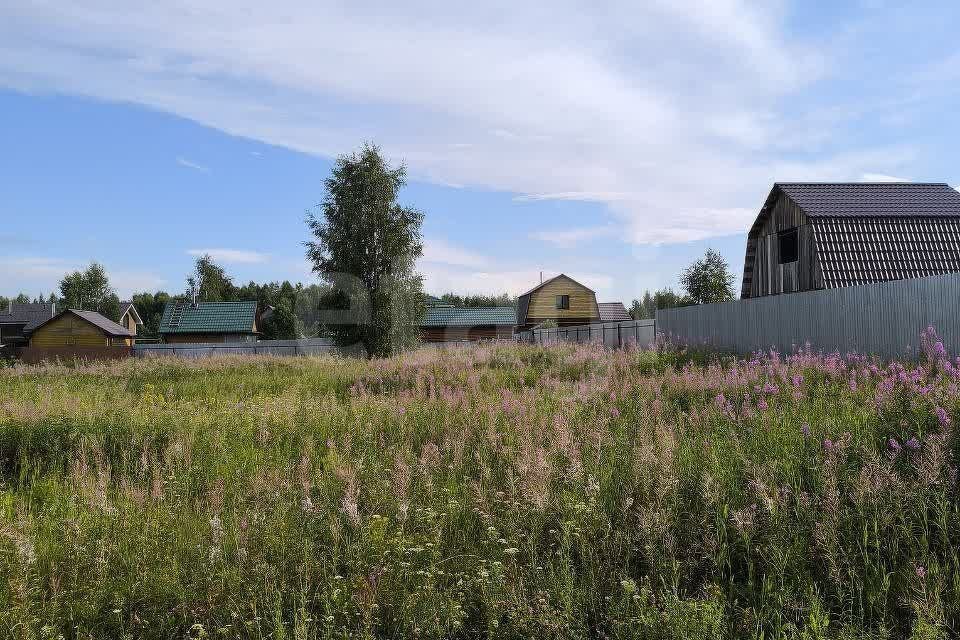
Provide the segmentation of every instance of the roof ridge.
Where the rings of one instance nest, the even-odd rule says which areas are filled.
[[[851,181],[845,182],[815,181],[811,182],[807,181],[777,181],[773,185],[832,185],[845,186],[868,185],[905,185],[928,186],[951,186],[946,182],[923,182],[901,181]]]

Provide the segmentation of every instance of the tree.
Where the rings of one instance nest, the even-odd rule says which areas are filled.
[[[718,252],[708,248],[703,258],[694,262],[683,271],[680,281],[686,292],[687,296],[692,304],[706,304],[726,301],[734,299],[734,292],[733,285],[735,276],[729,271],[728,264]]]
[[[95,311],[113,320],[118,320],[120,312],[120,300],[112,288],[103,266],[93,261],[84,272],[76,271],[65,276],[60,283],[61,300],[65,308],[70,308]]]
[[[314,239],[305,243],[307,257],[312,263],[314,272],[332,287],[330,298],[338,303],[324,316],[326,328],[337,343],[343,345],[361,344],[369,357],[385,357],[417,342],[417,325],[423,313],[422,279],[414,270],[415,261],[422,253],[421,225],[424,217],[420,211],[397,204],[397,193],[405,183],[405,166],[391,167],[375,145],[365,144],[359,152],[339,157],[330,176],[325,182],[325,196],[320,206],[320,216],[308,211],[306,222]]]
[[[443,294],[439,299],[456,307],[465,307],[469,308],[484,307],[516,307],[516,299],[506,293],[501,294],[497,296],[478,294],[459,295],[451,292]]]
[[[144,336],[157,336],[164,309],[167,303],[174,299],[169,293],[162,291],[158,291],[152,294],[148,292],[137,293],[132,296],[132,303],[136,308],[144,325],[138,332]]]
[[[188,289],[186,293],[189,297],[195,288],[198,288],[197,295],[198,301],[219,302],[237,300],[237,290],[231,278],[222,267],[215,263],[209,254],[205,254],[197,258],[193,274],[187,278]]]
[[[678,294],[669,288],[663,288],[651,294],[650,291],[645,291],[641,300],[634,300],[632,304],[629,312],[632,318],[636,320],[641,319],[651,319],[655,317],[656,310],[688,305],[692,304],[688,297]]]

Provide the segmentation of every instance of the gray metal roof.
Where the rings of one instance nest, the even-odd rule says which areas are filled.
[[[0,309],[0,324],[6,324],[25,325],[23,329],[24,335],[28,335],[38,326],[55,315],[55,305],[51,303],[12,303],[8,306]]]
[[[613,322],[628,321],[632,319],[622,302],[606,302],[604,303],[598,303],[600,318],[600,322]]]
[[[778,188],[785,193],[811,217],[960,217],[960,193],[945,183],[775,183],[774,192]]]
[[[94,311],[90,311],[73,309],[66,309],[52,318],[47,319],[36,327],[35,330],[61,316],[68,313],[73,314],[83,319],[99,328],[107,334],[114,337],[134,337],[134,334],[124,327],[110,320],[99,313]]]

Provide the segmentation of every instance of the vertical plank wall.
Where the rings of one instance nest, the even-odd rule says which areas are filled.
[[[659,310],[655,313],[657,334],[688,344],[701,344],[743,353],[773,348],[786,353],[808,341],[815,350],[864,353],[894,358],[918,353],[920,332],[930,325],[936,329],[950,354],[960,354],[960,273],[825,290],[759,297],[717,304]]]

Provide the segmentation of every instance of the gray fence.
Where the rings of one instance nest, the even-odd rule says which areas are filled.
[[[176,356],[183,357],[202,357],[231,354],[253,355],[257,354],[289,356],[304,356],[326,354],[342,354],[347,352],[337,347],[328,339],[315,338],[298,340],[273,340],[254,342],[214,343],[136,344],[133,348],[133,355],[139,357]]]
[[[546,329],[535,329],[520,333],[520,341],[543,345],[558,344],[564,342],[582,343],[595,342],[611,348],[620,348],[631,344],[645,348],[654,342],[656,335],[654,319],[644,320],[592,324]]]
[[[945,275],[827,290],[778,295],[710,305],[660,310],[656,314],[657,331],[668,338],[692,345],[702,344],[743,353],[773,348],[786,353],[808,341],[815,350],[864,353],[891,358],[918,354],[920,332],[932,325],[936,329],[949,353],[960,355],[960,274]]]

